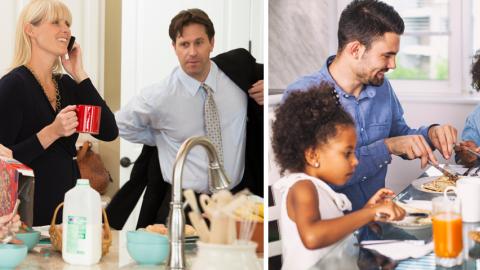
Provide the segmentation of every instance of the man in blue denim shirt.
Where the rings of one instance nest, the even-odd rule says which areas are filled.
[[[348,111],[355,121],[357,134],[357,144],[356,153],[359,163],[354,174],[345,186],[333,187],[337,191],[346,194],[351,201],[354,210],[362,208],[370,197],[378,190],[385,186],[385,179],[388,165],[391,161],[391,153],[410,159],[420,158],[422,168],[426,166],[428,160],[438,163],[432,152],[432,147],[438,148],[446,159],[450,158],[457,135],[456,129],[448,125],[432,125],[415,129],[410,128],[406,123],[403,116],[403,110],[388,80],[384,77],[387,70],[396,68],[395,57],[399,50],[400,36],[404,30],[403,20],[391,6],[375,0],[365,0],[363,1],[354,1],[347,6],[340,17],[338,35],[338,50],[336,56],[330,56],[321,70],[313,74],[303,77],[289,85],[283,97],[284,100],[292,91],[305,90],[311,86],[326,81],[333,84],[339,96],[342,106]]]

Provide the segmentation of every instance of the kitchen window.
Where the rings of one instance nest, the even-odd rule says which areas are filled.
[[[473,54],[480,44],[478,33],[480,29],[478,19],[475,23],[475,10],[478,14],[479,4],[477,0],[383,0],[393,6],[404,20],[405,24],[405,31],[401,39],[400,51],[397,57],[397,66],[395,70],[390,71],[387,75],[397,93],[412,95],[460,95],[471,91],[469,72]]]

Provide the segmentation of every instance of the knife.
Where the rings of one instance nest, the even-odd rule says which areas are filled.
[[[456,173],[449,172],[449,171],[441,167],[440,166],[433,163],[429,160],[428,159],[428,164],[434,167],[441,172],[442,172],[442,174],[446,176],[452,180],[456,182],[459,178],[459,175]]]

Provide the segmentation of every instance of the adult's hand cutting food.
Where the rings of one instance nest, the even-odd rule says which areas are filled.
[[[455,128],[450,125],[439,125],[433,126],[428,130],[428,136],[435,147],[442,155],[445,159],[449,160],[453,151],[453,146],[457,139],[457,132],[456,128]]]
[[[417,158],[421,158],[421,168],[425,168],[429,160],[436,164],[438,163],[437,159],[433,154],[432,150],[422,135],[407,135],[401,136],[386,138],[384,141],[387,148],[390,153],[396,155],[400,156],[405,157],[412,160]]]

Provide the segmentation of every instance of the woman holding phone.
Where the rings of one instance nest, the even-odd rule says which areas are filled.
[[[55,207],[63,201],[65,192],[72,188],[80,175],[76,160],[76,143],[78,136],[76,129],[79,123],[76,114],[76,104],[83,104],[101,106],[100,131],[96,138],[107,141],[114,140],[118,135],[118,129],[113,114],[92,83],[83,67],[81,47],[76,42],[66,58],[67,48],[71,35],[70,27],[72,20],[70,11],[65,4],[58,0],[33,0],[26,5],[20,15],[17,25],[14,57],[10,72],[0,79],[0,143],[11,150],[13,157],[33,169],[35,176],[34,209],[34,226],[49,224]],[[62,74],[62,67],[68,74]]]

